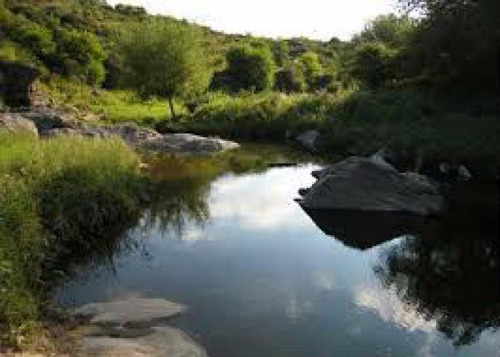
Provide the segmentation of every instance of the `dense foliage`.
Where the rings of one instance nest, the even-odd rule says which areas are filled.
[[[230,48],[226,55],[227,63],[227,67],[225,71],[220,74],[223,78],[223,82],[227,85],[229,89],[236,91],[243,90],[249,90],[260,91],[272,88],[274,81],[274,70],[275,64],[270,49],[266,46],[253,47],[249,45],[241,45]]]
[[[198,94],[207,88],[210,80],[210,73],[196,32],[193,28],[176,23],[152,21],[147,23],[139,23],[127,26],[122,32],[119,41],[119,50],[122,56],[122,68],[125,84],[134,89],[145,98],[153,96],[164,97],[169,100],[172,116],[175,117],[173,102],[173,97]]]
[[[0,47],[0,57],[35,62],[52,72],[76,77],[94,85],[104,84],[109,90],[120,86],[120,77],[130,72],[124,70],[122,57],[117,49],[124,42],[132,46],[131,38],[115,36],[116,31],[129,33],[129,37],[136,37],[137,47],[146,39],[151,44],[155,38],[159,42],[159,28],[175,34],[186,39],[186,43],[175,40],[165,41],[163,46],[157,48],[157,54],[165,58],[173,52],[185,54],[196,68],[194,58],[205,58],[217,74],[212,83],[213,88],[225,88],[229,90],[271,88],[276,76],[276,89],[287,92],[327,90],[333,92],[355,85],[368,88],[422,86],[437,88],[447,88],[455,86],[492,91],[497,85],[497,49],[499,45],[499,26],[496,17],[499,5],[495,0],[472,1],[414,0],[400,0],[401,8],[407,12],[418,11],[420,15],[417,19],[404,15],[384,15],[369,23],[363,31],[347,43],[334,38],[328,42],[319,42],[302,38],[275,40],[238,35],[226,35],[195,25],[160,16],[150,16],[141,8],[123,5],[112,7],[98,0],[45,1],[19,0],[1,0],[0,5],[0,33],[4,38]],[[187,43],[204,45],[192,45],[187,52]],[[136,70],[136,79],[141,77]]]
[[[43,312],[43,306],[51,282],[63,268],[62,258],[77,254],[80,258],[84,252],[94,246],[108,242],[112,231],[126,223],[139,207],[138,195],[142,189],[142,178],[138,171],[138,156],[120,140],[104,140],[100,141],[69,138],[60,138],[42,141],[29,135],[0,133],[0,346],[11,345],[23,346],[34,341],[30,336],[41,329],[40,323]],[[78,257],[72,257],[66,262],[73,262]]]

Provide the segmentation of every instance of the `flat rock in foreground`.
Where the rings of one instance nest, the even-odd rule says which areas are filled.
[[[208,356],[205,350],[200,346],[186,334],[176,328],[168,327],[156,327],[153,332],[145,336],[133,338],[120,338],[104,336],[90,336],[82,338],[79,342],[76,348],[76,357],[82,357],[92,356],[95,357],[204,357]]]
[[[177,315],[185,311],[186,307],[184,305],[162,299],[131,298],[109,302],[95,303],[91,303],[72,310],[72,315],[90,318],[90,324],[129,326],[147,326],[153,324],[157,321],[167,319]]]
[[[426,216],[438,213],[444,209],[444,199],[440,193],[439,187],[424,176],[415,174],[406,174],[400,173],[388,164],[382,164],[372,159],[357,157],[352,157],[312,174],[319,180],[310,188],[303,191],[303,198],[298,201],[302,207],[312,209],[340,209],[370,211],[405,212]]]

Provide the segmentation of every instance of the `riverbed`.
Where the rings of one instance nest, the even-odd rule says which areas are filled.
[[[122,233],[110,254],[99,254],[74,267],[57,291],[56,297],[63,306],[78,306],[89,302],[106,301],[129,297],[163,298],[188,305],[189,311],[168,322],[189,334],[213,356],[497,356],[500,350],[499,270],[493,218],[490,208],[466,207],[447,221],[429,223],[430,229],[380,237],[376,225],[368,227],[362,240],[347,235],[338,240],[311,218],[294,200],[299,188],[310,186],[315,181],[310,173],[321,165],[310,159],[283,153],[255,167],[236,163],[221,167],[221,158],[157,157],[149,161],[151,175],[158,187],[141,216]],[[340,218],[332,216],[329,221],[334,229]]]

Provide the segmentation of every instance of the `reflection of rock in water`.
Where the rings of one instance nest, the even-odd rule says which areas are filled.
[[[477,187],[469,184],[453,186],[450,211],[438,220],[419,218],[406,214],[396,213],[335,210],[306,210],[307,213],[325,234],[333,236],[349,246],[361,249],[367,249],[404,234],[413,235],[395,244],[381,248],[380,261],[374,268],[374,272],[386,288],[397,293],[398,297],[429,321],[436,321],[436,328],[458,346],[471,344],[477,340],[483,331],[500,328],[500,254],[498,232],[498,213],[497,188],[482,184]]]
[[[363,250],[368,249],[402,235],[418,233],[423,227],[425,222],[424,218],[414,215],[402,212],[361,211],[351,210],[329,209],[331,210],[320,209],[316,210],[303,208],[304,210],[320,229],[327,235],[332,236],[341,241],[348,246]]]
[[[385,248],[380,255],[380,261],[374,268],[375,273],[386,287],[395,290],[403,301],[412,305],[426,317],[437,321],[437,329],[453,341],[455,345],[467,345],[477,340],[484,330],[500,328],[500,254],[498,234],[498,222],[496,197],[482,185],[476,195],[470,195],[463,191],[458,201],[468,200],[468,207],[457,202],[458,209],[449,213],[445,224],[435,225],[419,237],[402,241],[396,245]],[[484,201],[485,196],[490,203]]]

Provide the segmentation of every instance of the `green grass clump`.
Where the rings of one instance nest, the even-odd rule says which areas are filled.
[[[70,107],[85,111],[89,111],[101,115],[105,122],[111,123],[132,122],[142,125],[154,126],[158,122],[170,119],[171,114],[166,100],[153,99],[143,100],[135,92],[124,90],[94,90],[86,84],[75,80],[69,80],[62,77],[52,76],[41,84],[41,90],[53,100],[60,107]],[[182,114],[186,112],[185,107],[178,103],[174,103],[176,113]]]
[[[192,116],[184,116],[179,122],[163,121],[156,126],[160,132],[191,132],[203,135],[214,135],[241,140],[263,140],[283,142],[289,137],[310,129],[317,129],[322,135],[322,140],[318,144],[318,153],[335,159],[351,155],[369,155],[383,148],[393,149],[411,157],[416,169],[442,161],[465,164],[480,177],[494,178],[498,161],[498,148],[497,134],[500,128],[498,98],[484,94],[445,93],[414,90],[383,90],[377,91],[348,91],[337,94],[302,94],[288,95],[270,92],[257,94],[245,93],[235,96],[220,94],[211,94]]]
[[[138,170],[139,157],[119,139],[99,140],[68,138],[56,138],[43,141],[29,135],[0,133],[0,343],[20,347],[24,347],[33,341],[33,335],[41,332],[43,307],[50,284],[64,265],[64,258],[72,255],[80,255],[106,240],[111,227],[126,223],[140,208],[139,193],[143,186],[143,179]]]

